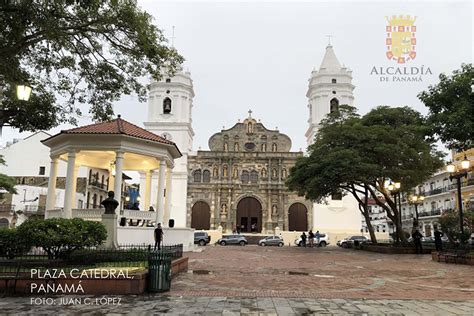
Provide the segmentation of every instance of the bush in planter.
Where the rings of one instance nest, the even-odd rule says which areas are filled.
[[[11,229],[5,228],[0,230],[0,257],[5,257],[8,259],[13,259],[26,253],[31,249],[32,245],[30,240],[25,236],[20,234],[17,229]]]
[[[443,214],[439,219],[442,230],[448,238],[451,244],[457,246],[461,245],[461,247],[468,246],[468,242],[471,237],[471,235],[474,231],[474,212],[470,211],[464,213],[464,234],[461,234],[459,223],[459,212],[452,212]]]
[[[91,247],[100,245],[106,239],[107,235],[104,225],[99,222],[85,221],[78,218],[71,219],[55,218],[42,220],[35,219],[33,220],[28,220],[19,226],[17,231],[23,236],[28,236],[34,246],[41,247],[46,251],[50,259],[66,258],[72,251],[86,247]]]

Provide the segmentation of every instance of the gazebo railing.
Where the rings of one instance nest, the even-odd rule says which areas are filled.
[[[97,221],[101,220],[102,216],[105,212],[105,208],[101,208],[97,209],[72,209],[72,218],[81,218],[86,220],[90,220]],[[125,217],[126,219],[139,220],[154,220],[156,216],[155,212],[146,211],[132,210],[125,209],[119,213],[119,217]],[[63,215],[63,209],[54,209],[47,211],[49,218],[62,217]]]

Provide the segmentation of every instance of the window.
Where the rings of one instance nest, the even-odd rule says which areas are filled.
[[[244,183],[248,183],[249,181],[249,172],[245,170],[243,172],[242,170],[241,177],[241,182]]]
[[[166,114],[170,114],[171,112],[171,108],[172,102],[170,98],[166,97],[163,101],[163,113]]]
[[[204,170],[203,175],[203,182],[205,183],[209,183],[210,181],[210,171],[208,170]]]
[[[104,187],[104,175],[102,175],[101,178],[101,185],[103,189]]]
[[[168,77],[166,80],[167,83],[170,83],[171,81],[170,77],[169,79]]]
[[[337,98],[333,98],[332,100],[331,98],[330,105],[330,113],[333,113],[338,111],[339,103],[338,99]]]
[[[87,197],[86,206],[87,210],[90,206],[90,192],[87,192]]]
[[[255,148],[255,144],[253,143],[245,143],[245,145],[244,146],[247,151],[253,151]]]
[[[332,81],[333,84],[337,83],[337,80],[333,78]]]
[[[97,208],[97,194],[94,194],[93,197],[93,207],[94,209]]]
[[[195,170],[193,174],[194,182],[200,183],[201,181],[202,175],[201,170]]]
[[[253,183],[257,183],[258,181],[258,172],[254,170],[250,173],[250,182]]]
[[[91,184],[92,182],[92,169],[90,169],[89,172],[89,179],[88,183]]]
[[[40,166],[39,169],[39,175],[45,175],[45,166]]]

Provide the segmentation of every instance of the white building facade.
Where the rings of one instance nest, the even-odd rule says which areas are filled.
[[[318,71],[313,70],[309,81],[308,90],[306,95],[308,99],[309,117],[308,122],[309,126],[306,135],[308,147],[313,143],[319,129],[321,120],[328,114],[338,109],[339,105],[345,104],[353,106],[354,100],[353,91],[355,87],[352,83],[352,71],[340,64],[331,45],[328,45],[320,67]],[[361,215],[359,210],[357,201],[350,195],[335,195],[329,199],[327,204],[319,204],[315,203],[313,206],[313,227],[323,232],[334,234],[355,234],[360,232],[361,228]]]
[[[188,172],[188,156],[192,151],[194,132],[192,126],[192,111],[194,94],[193,85],[190,72],[185,72],[180,68],[173,77],[165,75],[159,82],[152,82],[150,88],[148,108],[148,121],[143,123],[147,130],[159,135],[166,139],[174,142],[178,147],[182,154],[181,158],[176,159],[171,178],[167,174],[167,181],[172,181],[173,192],[166,192],[166,195],[170,195],[172,214],[171,219],[173,219],[176,227],[186,227]],[[146,176],[140,173],[140,189],[145,187]],[[157,188],[153,186],[151,196],[155,196],[153,191]],[[144,196],[141,191],[139,196]],[[166,227],[169,223],[164,223]]]

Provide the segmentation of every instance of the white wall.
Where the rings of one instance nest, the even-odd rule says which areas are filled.
[[[361,225],[361,220],[360,213],[357,202],[352,196],[344,196],[341,201],[329,201],[329,204],[313,204],[313,231],[319,230],[320,232],[329,233],[342,232],[353,233],[360,233]]]
[[[128,244],[150,244],[154,245],[155,242],[154,237],[154,228],[152,227],[118,226],[117,231],[117,237],[119,245]],[[188,228],[163,228],[163,245],[183,244],[183,251],[192,251],[194,248],[194,229]]]

